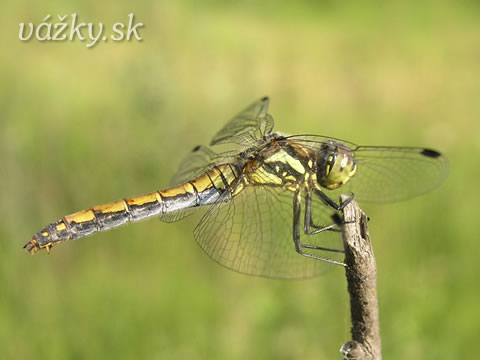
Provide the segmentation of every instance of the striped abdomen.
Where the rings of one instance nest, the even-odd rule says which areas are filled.
[[[144,195],[125,199],[97,206],[68,215],[50,224],[34,235],[31,241],[24,246],[27,251],[34,253],[44,248],[49,251],[51,247],[63,241],[80,238],[96,232],[108,230],[126,223],[137,221],[158,215],[173,213],[182,209],[191,208],[214,203],[231,183],[236,179],[238,172],[234,167],[228,164],[217,166],[195,179],[184,184],[165,190],[159,191]]]

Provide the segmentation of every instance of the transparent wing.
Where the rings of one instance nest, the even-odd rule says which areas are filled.
[[[174,186],[182,184],[195,178],[207,171],[214,166],[217,154],[206,146],[201,145],[196,147],[187,155],[178,168],[177,172],[175,173],[170,182],[170,186]]]
[[[382,203],[393,202],[412,198],[432,190],[443,182],[448,172],[448,163],[445,157],[435,150],[413,147],[388,147],[358,146],[342,140],[317,136],[294,136],[287,138],[317,151],[325,140],[334,140],[348,146],[354,154],[357,166],[357,172],[353,178],[339,189],[334,191],[324,190],[333,199],[337,199],[340,194],[348,194],[352,192],[355,194],[355,199],[360,201]]]
[[[184,159],[170,182],[170,186],[174,186],[182,184],[199,176],[211,169],[216,165],[235,162],[236,157],[242,148],[246,148],[253,145],[266,134],[271,133],[273,126],[273,118],[267,113],[268,109],[269,99],[264,97],[247,108],[227,123],[224,128],[217,133],[212,140],[211,145],[228,144],[235,144],[240,145],[240,149],[224,152],[218,154],[206,146],[198,146]],[[195,212],[195,208],[183,209],[159,216],[161,220],[167,222],[172,222],[177,221]]]
[[[294,135],[286,136],[285,141],[293,141],[297,143],[301,144],[306,147],[309,147],[315,150],[318,150],[324,142],[331,140],[345,145],[353,151],[355,149],[359,146],[351,142],[336,138],[332,137],[317,135],[313,135],[307,134],[309,135]]]
[[[206,146],[197,146],[192,152],[187,155],[180,165],[177,171],[172,178],[170,182],[171,187],[183,184],[199,176],[214,166],[214,159],[218,155]],[[167,213],[159,216],[160,220],[168,223],[180,220],[194,213],[198,208],[190,208],[180,209],[176,211]]]
[[[293,194],[273,187],[255,186],[245,187],[233,200],[224,202],[220,201],[209,209],[194,231],[195,239],[202,249],[215,261],[230,269],[243,273],[273,278],[303,278],[316,276],[332,266],[328,263],[300,255],[295,250],[293,239]],[[329,232],[307,237],[305,243],[314,244],[314,240],[325,245],[334,243],[338,247],[340,243],[340,233]],[[319,221],[328,222],[326,214],[328,209],[323,205],[324,211],[316,211],[317,221],[319,216],[324,219]],[[336,240],[327,241],[332,235]],[[328,257],[331,253],[321,255]]]
[[[269,97],[264,97],[259,100],[248,107],[228,122],[213,138],[210,145],[214,145],[232,143],[247,147],[253,145],[265,135],[270,133],[272,131],[274,123],[273,119],[268,113]]]
[[[171,187],[183,184],[198,177],[214,167],[216,165],[228,163],[234,160],[236,152],[229,152],[218,154],[205,146],[197,146],[182,162],[177,171],[170,181],[170,185]],[[160,220],[168,223],[177,221],[193,213],[199,209],[196,207],[192,208],[180,209],[176,211],[167,213],[159,216]]]
[[[238,151],[223,152],[218,154],[216,153],[206,146],[201,145],[196,147],[195,147],[191,153],[187,155],[178,168],[177,172],[175,173],[170,182],[170,186],[174,186],[179,185],[196,178],[217,165],[235,162]]]
[[[365,147],[361,146],[354,151],[358,166],[357,173],[352,180],[349,191],[354,192],[357,200],[382,203],[405,200],[425,193],[432,190],[443,182],[448,172],[448,163],[445,157],[435,151],[422,148],[388,147]]]

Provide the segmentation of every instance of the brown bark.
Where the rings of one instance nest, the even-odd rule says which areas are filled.
[[[345,253],[346,275],[350,299],[352,326],[351,333],[353,338],[342,346],[341,352],[345,359],[369,359],[376,360],[381,359],[381,346],[376,285],[376,264],[368,230],[368,218],[354,200],[343,209],[344,221],[343,234]],[[348,197],[342,197],[342,203]]]

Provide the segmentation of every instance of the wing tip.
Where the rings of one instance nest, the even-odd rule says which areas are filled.
[[[438,152],[438,151],[431,149],[425,148],[419,153],[422,155],[427,156],[425,157],[436,158],[441,157],[441,153]]]

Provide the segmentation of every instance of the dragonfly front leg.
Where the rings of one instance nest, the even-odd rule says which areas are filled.
[[[322,191],[319,189],[313,186],[313,190],[318,197],[326,204],[330,206],[336,210],[341,210],[351,202],[354,198],[354,194],[352,193],[350,197],[340,205],[338,204]]]
[[[342,262],[334,260],[324,257],[308,253],[303,250],[304,248],[311,249],[328,251],[333,252],[343,252],[336,249],[332,249],[314,246],[302,243],[300,239],[301,235],[301,195],[299,190],[297,190],[294,196],[293,201],[293,238],[296,252],[304,256],[312,258],[334,264],[338,265],[347,266]]]

